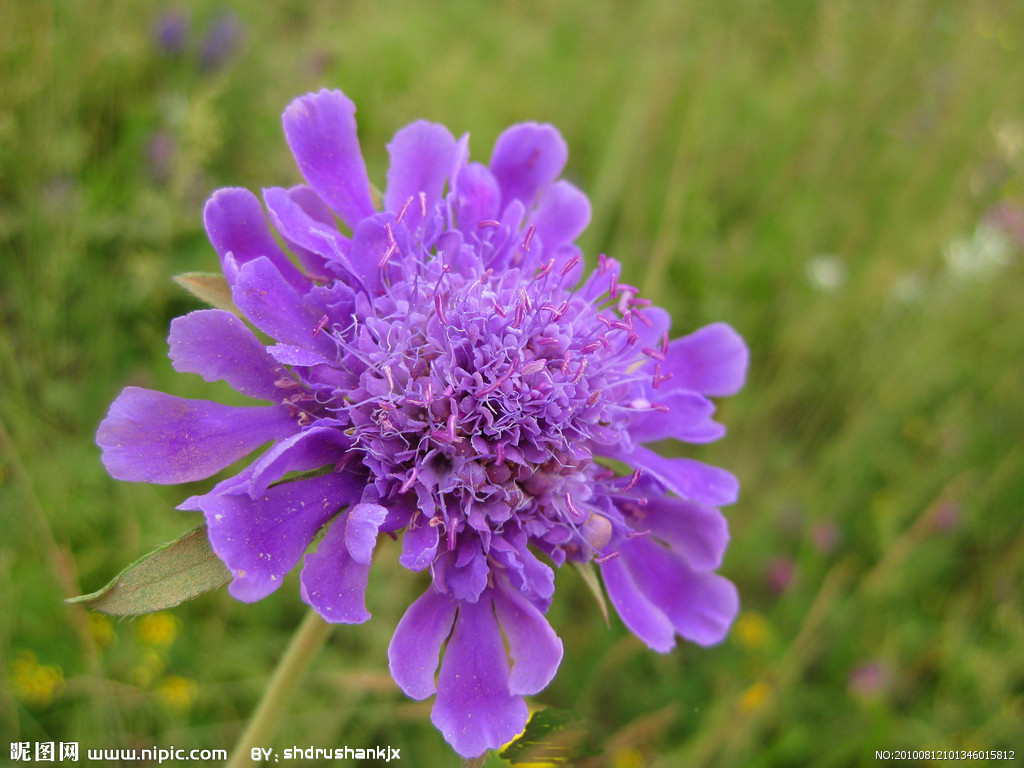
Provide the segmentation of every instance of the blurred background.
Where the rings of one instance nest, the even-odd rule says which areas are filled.
[[[573,713],[569,738],[587,766],[853,766],[875,764],[875,749],[1024,749],[1024,440],[1024,3],[911,0],[881,4],[843,0],[440,3],[200,0],[194,3],[0,0],[0,672],[0,741],[79,741],[85,747],[230,748],[303,613],[296,576],[259,605],[237,604],[222,589],[166,613],[118,621],[63,604],[64,597],[98,589],[130,561],[200,522],[173,507],[209,483],[183,488],[118,483],[105,474],[93,439],[110,401],[128,383],[224,401],[229,391],[172,371],[164,344],[171,318],[199,307],[170,277],[218,266],[201,226],[202,203],[219,186],[286,186],[300,182],[280,129],[280,113],[293,97],[323,86],[342,88],[355,102],[370,178],[383,185],[390,135],[419,116],[471,134],[473,156],[486,162],[496,135],[511,122],[534,119],[558,125],[571,147],[567,176],[591,195],[595,217],[581,240],[591,266],[602,251],[624,262],[624,277],[673,313],[675,336],[712,321],[730,322],[753,351],[748,386],[720,406],[727,438],[687,453],[732,470],[743,484],[740,502],[726,510],[733,538],[722,572],[738,584],[743,609],[727,641],[709,650],[684,644],[666,656],[646,650],[613,615],[610,627],[572,569],[560,573],[550,620],[566,643],[556,681],[530,704]],[[428,719],[430,703],[406,699],[388,678],[385,650],[395,623],[423,584],[384,550],[370,581],[370,623],[337,628],[279,727],[276,747],[393,745],[410,766],[458,764]]]

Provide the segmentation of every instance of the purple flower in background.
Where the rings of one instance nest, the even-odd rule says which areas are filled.
[[[165,53],[169,55],[177,55],[183,52],[188,40],[190,25],[189,16],[187,12],[179,8],[173,7],[164,10],[158,18],[153,27],[153,37],[158,47]]]
[[[109,472],[122,480],[178,484],[207,478],[268,442],[272,445],[246,469],[181,505],[205,513],[211,544],[233,575],[230,593],[251,602],[273,593],[323,528],[317,549],[304,557],[301,597],[330,622],[359,623],[369,618],[364,597],[377,537],[401,535],[401,565],[428,573],[430,583],[397,625],[389,651],[391,672],[405,693],[420,700],[437,693],[431,719],[460,754],[471,757],[507,742],[522,730],[529,714],[523,696],[538,693],[551,680],[562,658],[562,644],[544,617],[554,592],[553,566],[570,561],[599,563],[610,599],[627,626],[651,648],[667,652],[678,635],[699,644],[722,640],[739,608],[734,586],[716,573],[729,537],[719,506],[735,502],[739,485],[730,473],[687,458],[664,458],[644,445],[668,438],[702,444],[724,435],[709,397],[731,395],[743,385],[749,354],[731,327],[717,323],[670,341],[670,317],[619,280],[620,264],[604,257],[586,279],[576,239],[591,218],[588,198],[559,176],[567,160],[567,146],[551,125],[513,125],[498,138],[488,166],[468,161],[468,136],[457,139],[443,126],[421,121],[401,129],[390,144],[386,191],[376,203],[359,148],[353,105],[340,91],[323,91],[298,99],[284,112],[284,132],[307,185],[263,190],[263,204],[246,189],[221,189],[205,206],[206,227],[241,315],[277,343],[266,346],[235,314],[215,308],[174,319],[168,343],[174,368],[228,384],[267,405],[230,407],[129,386],[114,402],[96,437]],[[277,245],[266,217],[302,267]]]
[[[229,11],[221,14],[212,21],[200,44],[199,53],[199,59],[200,67],[206,71],[213,71],[220,68],[235,52],[243,38],[243,24],[237,15]]]

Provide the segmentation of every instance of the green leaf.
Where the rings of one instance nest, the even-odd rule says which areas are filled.
[[[602,614],[606,624],[610,626],[609,616],[604,592],[598,578],[597,571],[593,562],[581,563],[573,561],[573,564],[581,576],[584,582],[594,597]]]
[[[174,277],[174,281],[201,300],[216,308],[226,310],[240,316],[240,312],[234,304],[230,288],[225,278],[220,273],[212,272],[187,272]]]
[[[67,603],[78,603],[101,612],[114,615],[138,615],[172,607],[205,592],[218,588],[230,580],[231,575],[212,549],[207,534],[207,526],[203,524],[189,531],[176,540],[161,546],[130,565],[98,592],[67,599]]]

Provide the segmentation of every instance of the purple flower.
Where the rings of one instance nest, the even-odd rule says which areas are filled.
[[[576,239],[591,218],[588,199],[560,176],[568,148],[554,127],[529,123],[514,126],[499,136],[488,166],[468,161],[468,136],[457,139],[443,126],[420,121],[401,129],[388,146],[391,162],[379,211],[359,148],[353,105],[340,91],[323,91],[298,99],[283,113],[286,138],[308,185],[263,190],[268,218],[299,264],[277,245],[258,197],[243,189],[221,189],[206,204],[205,223],[240,314],[277,343],[266,346],[238,316],[214,308],[174,319],[168,341],[174,368],[228,384],[267,405],[227,406],[129,387],[114,402],[96,437],[109,472],[119,479],[178,484],[207,478],[268,442],[271,447],[239,474],[181,505],[205,513],[211,544],[233,575],[230,594],[249,602],[273,593],[323,528],[323,537],[301,567],[301,597],[330,622],[358,623],[368,619],[364,596],[377,537],[401,534],[403,566],[429,573],[430,584],[398,623],[389,651],[391,672],[404,692],[418,700],[436,694],[432,720],[461,755],[476,756],[521,732],[528,714],[523,696],[538,693],[551,680],[562,658],[562,643],[544,618],[554,590],[552,563],[596,561],[610,597],[627,626],[652,648],[667,652],[679,636],[704,645],[722,640],[738,609],[736,589],[717,573],[729,535],[718,506],[735,502],[738,486],[732,474],[688,458],[664,458],[643,445],[668,438],[701,444],[723,436],[709,396],[731,395],[743,385],[749,353],[731,327],[717,323],[670,341],[669,316],[619,280],[620,264],[604,257],[586,280]]]
[[[189,14],[185,11],[176,7],[169,7],[163,11],[153,26],[153,37],[158,47],[167,55],[177,55],[183,52],[188,40],[190,27]]]
[[[199,58],[200,67],[205,71],[213,71],[218,69],[226,63],[234,53],[243,39],[244,33],[243,24],[237,15],[229,11],[220,14],[212,22],[200,43]]]

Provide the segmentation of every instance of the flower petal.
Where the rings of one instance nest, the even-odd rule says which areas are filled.
[[[224,380],[239,392],[259,399],[275,402],[281,399],[281,391],[274,383],[285,375],[285,369],[267,353],[266,349],[244,323],[231,313],[223,310],[210,309],[195,311],[172,320],[168,342],[173,366],[176,371],[199,374],[208,382]]]
[[[626,626],[640,639],[652,649],[661,652],[667,652],[673,648],[675,644],[673,625],[663,611],[652,603],[640,589],[623,559],[619,557],[605,562],[600,565],[602,577],[610,600]]]
[[[361,503],[355,505],[349,510],[345,530],[345,542],[349,553],[356,562],[367,565],[371,562],[378,532],[387,515],[388,511],[386,507],[373,503]]]
[[[430,565],[436,555],[440,538],[438,528],[427,524],[422,524],[417,527],[407,529],[402,537],[402,544],[403,550],[399,560],[400,564],[409,570],[420,571]]]
[[[207,233],[211,243],[223,261],[229,253],[239,266],[260,257],[269,259],[288,283],[296,290],[302,292],[310,287],[310,282],[290,260],[274,239],[271,233],[262,207],[254,194],[243,188],[226,188],[215,191],[204,208],[204,219]]]
[[[555,675],[563,654],[563,644],[548,622],[536,607],[515,590],[497,588],[494,592],[494,602],[497,618],[507,640],[513,661],[509,689],[512,694],[535,694],[545,688]]]
[[[636,539],[622,543],[620,551],[638,587],[671,621],[676,632],[689,641],[702,645],[713,645],[724,639],[738,611],[739,603],[736,588],[729,580],[713,572],[695,572],[670,551],[649,540]]]
[[[666,383],[668,388],[683,388],[712,396],[725,396],[734,394],[740,390],[744,383],[749,360],[749,353],[745,343],[736,331],[724,323],[714,323],[673,341],[669,345],[667,360],[661,365],[663,373],[670,374],[672,378]]]
[[[354,228],[358,222],[374,213],[371,197],[369,180],[359,144],[355,118],[355,106],[342,92],[325,90],[294,100],[284,113],[283,123],[287,141],[305,179],[318,194],[349,226]]]
[[[371,617],[365,606],[365,594],[373,549],[379,527],[387,513],[385,508],[376,504],[356,504],[343,514],[332,524],[314,552],[306,557],[300,579],[302,599],[316,610],[327,621],[334,623],[360,624]]]
[[[632,416],[628,430],[633,439],[642,444],[667,438],[685,439],[696,432],[707,424],[715,410],[714,404],[702,395],[686,390],[674,390],[658,396],[658,403],[668,411],[652,409],[649,404],[640,403],[641,409]]]
[[[208,494],[195,500],[206,516],[211,546],[235,577],[228,590],[237,599],[250,603],[263,598],[278,588],[282,579],[298,562],[320,528],[344,505],[352,502],[362,490],[361,482],[348,472],[330,474],[281,484],[269,489],[265,495],[255,500],[244,494]]]
[[[637,335],[637,342],[635,346],[639,348],[646,347],[659,348],[671,326],[671,316],[665,309],[655,306],[634,310],[634,330]]]
[[[423,209],[429,214],[441,199],[445,183],[452,168],[456,146],[456,141],[448,129],[442,125],[420,120],[399,130],[388,147],[391,161],[387,176],[387,186],[384,198],[384,209],[397,214],[413,199],[406,210],[403,221],[411,233],[423,217]],[[417,198],[421,192],[425,195],[422,203]]]
[[[350,445],[350,441],[341,430],[333,426],[319,426],[315,424],[301,432],[279,441],[253,463],[249,495],[254,498],[265,493],[271,484],[278,481],[288,472],[314,470],[339,461]]]
[[[388,228],[388,222],[394,218],[391,213],[378,215],[364,220],[354,230],[350,256],[350,262],[347,266],[370,294],[376,293],[381,284],[382,261],[392,244],[391,237],[395,230]]]
[[[309,187],[300,186],[292,189],[270,188],[263,190],[264,201],[271,220],[278,231],[312,273],[325,277],[332,273],[328,265],[332,262],[345,266],[350,245],[348,239],[339,232],[334,222],[326,222],[319,218],[324,213],[315,207],[317,202],[323,203]],[[299,200],[304,201],[312,207],[312,214]]]
[[[528,219],[527,224],[536,227],[535,235],[543,244],[548,258],[562,245],[573,242],[584,230],[589,223],[591,216],[591,207],[587,196],[573,185],[565,181],[558,181],[544,191],[533,214]]]
[[[499,214],[499,210],[501,193],[497,181],[487,167],[479,163],[470,163],[459,172],[455,211],[456,221],[460,230],[468,236],[479,231],[479,222],[496,219]]]
[[[255,326],[279,341],[318,351],[323,355],[333,357],[334,347],[324,334],[314,334],[320,317],[306,308],[300,296],[282,277],[280,273],[268,259],[260,257],[241,266],[232,289],[233,298],[236,304]]]
[[[189,482],[209,477],[267,442],[287,436],[299,428],[296,422],[282,406],[235,407],[201,400],[190,400],[143,388],[127,387],[112,404],[97,433],[97,443],[103,451],[103,463],[112,476],[121,480],[167,484]]]
[[[524,729],[529,715],[525,700],[509,692],[510,671],[504,646],[489,596],[485,595],[475,603],[460,602],[454,630],[447,646],[437,683],[437,698],[431,714],[432,721],[456,751],[464,757],[474,757],[508,742]]]
[[[650,475],[680,497],[711,506],[720,506],[734,503],[738,497],[739,483],[733,475],[725,470],[688,458],[665,458],[646,448],[637,447],[631,452],[603,448],[602,454],[622,461]]]
[[[634,525],[639,529],[648,529],[658,538],[667,542],[673,551],[681,555],[694,571],[710,571],[719,567],[730,538],[726,519],[717,508],[667,496],[652,494],[645,496],[647,503],[643,507],[626,505],[635,516]]]
[[[502,206],[507,207],[513,199],[521,200],[528,210],[532,207],[540,191],[558,177],[565,165],[568,155],[568,148],[557,129],[548,124],[522,123],[511,127],[502,133],[496,141],[490,163],[490,168],[502,191]]]
[[[409,606],[396,628],[389,647],[389,663],[392,676],[401,689],[411,698],[419,700],[429,697],[436,691],[435,678],[441,647],[451,630],[458,603],[448,595],[439,592],[431,586],[428,590]]]

